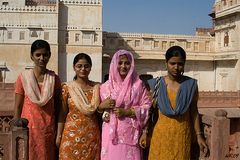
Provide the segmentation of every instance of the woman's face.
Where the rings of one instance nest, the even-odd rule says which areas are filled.
[[[183,58],[178,56],[177,57],[175,56],[173,57],[171,57],[166,63],[168,74],[170,76],[173,78],[177,78],[182,75],[182,74],[184,71],[184,66],[185,62]]]
[[[76,74],[77,78],[88,78],[89,75],[91,70],[91,66],[86,59],[79,59],[78,61],[73,67]]]
[[[118,66],[117,68],[119,73],[122,78],[125,78],[127,75],[131,67],[131,63],[128,59],[126,55],[121,55],[119,58]]]
[[[39,49],[35,50],[31,56],[31,58],[33,61],[36,67],[37,66],[41,68],[46,68],[46,66],[50,58],[50,52],[44,48]]]

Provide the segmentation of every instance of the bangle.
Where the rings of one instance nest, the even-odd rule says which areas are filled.
[[[103,113],[104,110],[99,110],[99,107],[96,108],[98,109],[96,109],[98,113]]]
[[[130,108],[130,113],[131,111],[130,117],[135,117],[135,110],[132,108]]]
[[[148,131],[147,129],[143,129],[142,132],[142,133],[146,133],[147,135]]]
[[[203,132],[199,131],[200,132],[196,132],[196,135],[203,135]]]

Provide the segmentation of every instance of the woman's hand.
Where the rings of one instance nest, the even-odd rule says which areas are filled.
[[[147,132],[143,130],[143,131],[139,139],[139,143],[140,147],[144,149],[149,146],[149,140],[147,134]]]
[[[110,109],[114,108],[116,103],[115,100],[110,97],[108,97],[104,100],[103,100],[99,106],[99,109],[102,110],[106,109]]]
[[[60,147],[61,137],[62,136],[57,136],[56,138],[56,142],[55,142],[58,149]]]
[[[123,108],[114,108],[113,111],[119,119],[120,118],[126,117],[126,110]]]
[[[197,136],[197,140],[200,150],[202,154],[202,156],[206,157],[207,156],[209,152],[208,147],[205,140],[202,135],[202,134],[198,135]]]
[[[130,108],[129,109],[119,108],[114,108],[113,111],[116,115],[118,118],[131,117],[135,117],[135,114],[134,109]]]

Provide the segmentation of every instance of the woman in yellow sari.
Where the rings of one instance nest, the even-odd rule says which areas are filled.
[[[203,137],[203,133],[201,130],[199,116],[197,108],[198,92],[197,81],[194,79],[183,75],[184,71],[184,67],[186,59],[186,53],[181,47],[177,46],[173,46],[167,50],[165,57],[166,59],[167,75],[159,78],[152,79],[148,81],[150,87],[153,92],[155,87],[159,89],[156,95],[156,106],[158,107],[159,117],[153,131],[150,146],[149,156],[149,160],[190,160],[190,152],[191,144],[193,136],[192,131],[194,129],[201,152],[202,151],[206,153],[207,149],[207,146]],[[143,132],[144,135],[148,132]]]

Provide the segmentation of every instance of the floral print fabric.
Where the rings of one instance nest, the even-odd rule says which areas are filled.
[[[62,88],[62,94],[63,100],[68,106],[69,110],[64,127],[62,138],[59,151],[59,159],[62,160],[99,160],[100,158],[100,133],[98,121],[97,117],[95,114],[89,115],[85,115],[80,112],[75,106],[69,94],[67,85],[63,85]],[[90,102],[93,94],[93,91],[91,90],[87,90],[89,91],[84,91],[84,92],[87,97]]]

